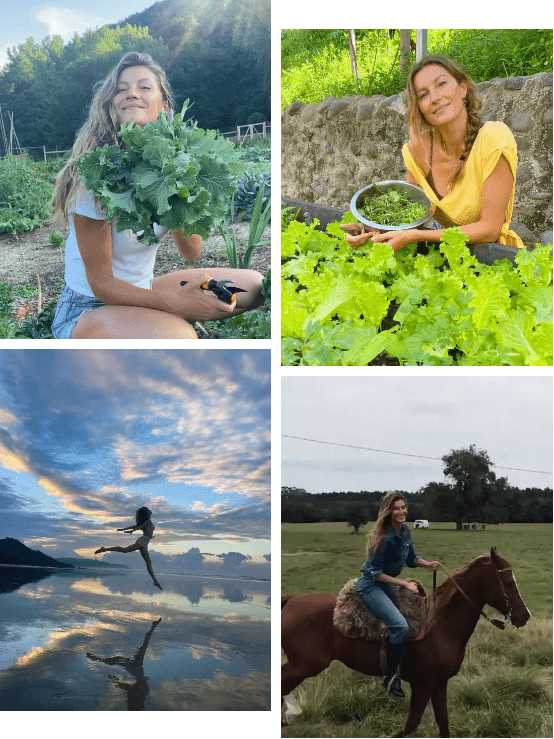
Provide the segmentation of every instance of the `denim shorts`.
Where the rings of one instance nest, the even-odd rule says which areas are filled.
[[[52,332],[55,339],[71,339],[73,331],[81,315],[86,312],[107,304],[95,298],[80,294],[65,285],[59,297],[52,326]]]

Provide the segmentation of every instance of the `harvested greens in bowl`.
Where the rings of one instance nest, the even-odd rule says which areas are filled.
[[[368,201],[359,209],[360,213],[372,221],[384,224],[396,226],[411,223],[418,220],[427,213],[427,209],[422,205],[412,202],[403,194],[396,190],[389,190],[385,192],[380,192]]]
[[[413,228],[423,224],[432,214],[433,210],[431,202],[422,189],[412,184],[401,181],[386,181],[375,183],[362,189],[352,198],[351,209],[354,214],[362,223],[380,230]]]

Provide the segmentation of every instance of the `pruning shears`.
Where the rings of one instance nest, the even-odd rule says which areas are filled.
[[[236,301],[236,297],[235,293],[242,292],[246,292],[248,291],[238,287],[229,287],[227,283],[234,283],[234,280],[230,279],[223,279],[218,281],[211,279],[201,284],[201,289],[203,290],[212,291],[218,299],[228,304],[232,304]],[[183,286],[187,284],[187,281],[181,281],[179,285]]]

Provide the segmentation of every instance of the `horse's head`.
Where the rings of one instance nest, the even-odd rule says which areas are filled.
[[[496,552],[496,548],[491,548],[490,566],[493,571],[491,575],[487,590],[487,602],[498,611],[517,628],[524,626],[530,618],[530,614],[518,590],[510,563]]]

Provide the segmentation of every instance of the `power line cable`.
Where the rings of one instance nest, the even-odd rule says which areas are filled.
[[[388,454],[427,459],[442,462],[442,458],[433,457],[429,456],[405,453],[392,451],[345,444],[335,442],[331,442],[301,437],[282,434],[282,438],[288,438],[316,443],[331,445],[368,451],[378,452]],[[551,475],[552,472],[506,467],[494,464],[491,463],[491,466],[501,469]]]

